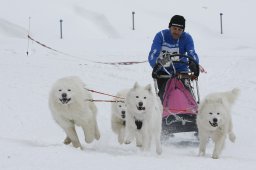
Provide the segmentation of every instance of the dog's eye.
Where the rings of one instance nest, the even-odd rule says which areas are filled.
[[[121,105],[118,106],[121,107]]]
[[[59,89],[60,93],[62,90],[63,89]]]
[[[212,115],[214,113],[211,112],[208,114]]]
[[[139,98],[139,96],[136,96],[136,98]]]
[[[68,89],[68,91],[71,91],[71,89]]]
[[[147,97],[144,97],[145,100]]]
[[[217,113],[218,116],[220,113]]]

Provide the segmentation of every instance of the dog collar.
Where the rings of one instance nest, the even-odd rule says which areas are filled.
[[[139,120],[138,121],[135,117],[135,124],[137,128],[137,130],[140,130],[142,128],[143,122]]]

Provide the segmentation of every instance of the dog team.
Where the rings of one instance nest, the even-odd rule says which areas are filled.
[[[116,102],[112,102],[111,107],[111,126],[112,130],[117,136],[117,141],[121,144],[129,144],[134,141],[139,148],[144,151],[148,151],[151,147],[151,143],[155,144],[155,152],[160,155],[162,152],[161,140],[162,118],[163,107],[159,97],[155,93],[150,84],[143,87],[136,82],[132,88],[119,91],[113,99]],[[84,84],[79,77],[73,76],[58,79],[54,84],[50,92],[49,99],[49,107],[53,117],[56,122],[64,131],[66,135],[64,140],[64,144],[72,144],[75,148],[79,148],[83,149],[74,126],[79,126],[83,129],[84,135],[84,139],[86,143],[91,143],[94,139],[99,140],[100,138],[100,133],[97,121],[97,108],[93,100],[91,93],[86,89]],[[233,125],[231,115],[231,108],[239,94],[239,89],[235,89],[225,92],[211,94],[205,97],[204,101],[200,104],[197,116],[197,123],[199,135],[199,155],[204,157],[206,150],[206,146],[210,137],[214,143],[214,150],[212,156],[213,159],[218,159],[224,146],[225,140],[228,135],[230,141],[234,142],[236,137],[232,129]]]

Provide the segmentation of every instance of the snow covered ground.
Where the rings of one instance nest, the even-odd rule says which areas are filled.
[[[200,169],[251,170],[256,167],[256,130],[255,126],[256,114],[255,98],[256,92],[256,54],[255,35],[256,25],[252,18],[256,15],[254,8],[256,4],[255,0],[217,0],[213,1],[207,0],[180,1],[168,0],[149,1],[145,0],[33,0],[1,0],[0,11],[0,72],[1,84],[0,113],[1,117],[0,132],[0,169],[6,170],[63,169],[61,170],[78,169],[144,170],[185,169],[196,170]],[[101,139],[90,144],[85,144],[81,131],[78,127],[80,140],[86,149],[82,151],[62,144],[65,134],[53,120],[48,107],[48,97],[51,86],[59,78],[71,75],[77,75],[86,83],[88,88],[114,95],[118,90],[131,87],[136,80],[142,85],[153,84],[151,77],[151,68],[147,62],[133,65],[112,65],[96,63],[97,62],[146,61],[155,32],[167,28],[170,18],[176,14],[184,15],[187,20],[186,29],[193,37],[201,65],[207,70],[208,74],[201,74],[199,81],[200,90],[202,98],[209,93],[228,90],[238,86],[241,90],[241,94],[233,109],[234,130],[237,136],[235,145],[228,141],[220,159],[216,160],[211,159],[213,144],[209,141],[206,157],[198,157],[198,143],[191,133],[178,134],[164,143],[162,155],[158,156],[153,149],[149,152],[142,152],[133,145],[119,145],[110,127],[110,103],[96,103],[98,110],[98,122],[101,133]],[[30,35],[42,43],[59,51],[53,51],[27,39],[30,18]],[[219,13],[223,13],[223,28],[224,34],[220,34]],[[59,19],[63,19],[63,39],[60,39]],[[93,94],[94,99],[103,99],[110,100],[110,97],[97,94]],[[135,11],[135,30],[132,30],[132,11]]]

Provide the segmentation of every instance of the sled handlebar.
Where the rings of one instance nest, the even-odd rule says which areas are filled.
[[[193,75],[193,78],[197,78],[199,75],[199,65],[195,60],[194,58],[188,55],[184,54],[173,54],[167,53],[161,61],[157,63],[153,69],[152,76],[154,78],[169,78],[173,76],[171,75],[158,75],[157,73],[163,68],[166,63],[170,62],[174,70],[173,70],[175,75],[176,75],[176,71],[174,65],[176,63],[183,63],[189,66],[190,68],[191,66],[194,67],[189,69],[193,72],[188,73],[190,74],[189,76]],[[184,58],[187,58],[188,61],[182,61],[180,60]],[[167,72],[168,72],[165,68],[163,69]]]
[[[197,78],[193,73],[189,72],[187,73],[177,73],[176,75],[179,79],[188,78],[192,80],[198,79]],[[172,75],[160,75],[157,77],[161,78],[166,79],[172,78],[174,76]]]

